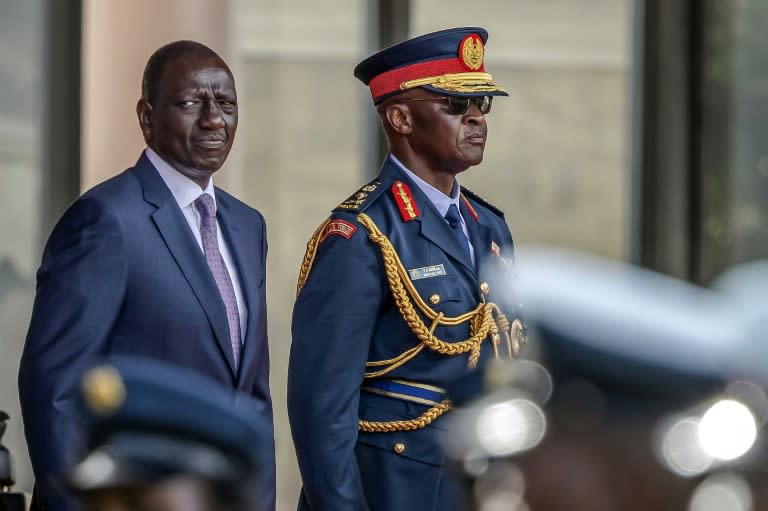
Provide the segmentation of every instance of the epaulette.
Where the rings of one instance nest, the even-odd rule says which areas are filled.
[[[333,211],[363,212],[384,190],[384,186],[382,188],[380,179],[377,177],[362,187],[336,207]]]
[[[463,186],[461,186],[461,192],[466,196],[474,200],[494,213],[500,217],[504,218],[504,213],[500,209],[489,202],[485,199],[479,196],[474,192],[470,190]]]

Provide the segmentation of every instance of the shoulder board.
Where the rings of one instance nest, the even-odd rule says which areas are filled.
[[[503,218],[505,214],[500,209],[489,202],[485,199],[479,196],[474,192],[462,186],[461,189],[462,194],[471,199],[490,210],[495,214]]]
[[[359,212],[363,211],[384,191],[384,187],[382,187],[380,179],[378,177],[362,187],[336,207],[333,211],[338,211]]]

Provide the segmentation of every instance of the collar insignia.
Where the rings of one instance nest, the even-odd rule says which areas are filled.
[[[396,180],[391,188],[392,193],[404,222],[408,222],[414,219],[419,215],[419,211],[408,185],[402,181]]]
[[[461,199],[462,199],[467,209],[475,221],[479,221],[479,218],[477,213],[463,193],[461,195]]]

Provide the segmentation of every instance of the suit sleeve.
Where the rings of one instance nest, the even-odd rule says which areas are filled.
[[[259,352],[256,364],[256,371],[257,377],[252,390],[252,395],[259,406],[269,428],[267,445],[264,446],[268,451],[264,456],[266,467],[259,479],[259,487],[257,491],[264,510],[274,510],[276,505],[276,478],[274,432],[273,413],[269,381],[270,367],[266,299],[266,267],[268,247],[267,240],[266,223],[259,213],[261,232],[261,269],[264,276],[264,282],[260,289],[259,303],[262,308],[260,316],[263,320],[258,326]]]
[[[92,358],[104,353],[111,328],[118,314],[124,294],[127,268],[120,225],[104,204],[94,199],[80,199],[65,213],[48,240],[37,276],[37,290],[30,324],[20,365],[19,380],[20,401],[29,451],[36,479],[37,496],[46,510],[72,510],[72,500],[62,496],[55,479],[74,461],[79,443],[79,429],[75,404],[80,371]]]
[[[354,451],[357,439],[359,412],[359,391],[379,310],[382,304],[383,272],[376,247],[368,239],[366,229],[350,218],[349,223],[357,228],[350,238],[337,234],[331,235],[320,244],[312,269],[294,307],[292,327],[293,338],[290,357],[288,380],[288,412],[304,487],[303,496],[313,511],[361,511],[369,509],[364,496],[361,478]]]

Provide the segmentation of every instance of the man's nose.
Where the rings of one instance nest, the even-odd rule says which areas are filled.
[[[470,102],[470,105],[467,111],[464,115],[464,122],[475,125],[482,125],[486,123],[485,116],[481,111],[478,105],[474,102]]]
[[[222,129],[225,125],[224,119],[220,108],[218,104],[215,100],[204,101],[199,122],[201,127],[212,130]]]

